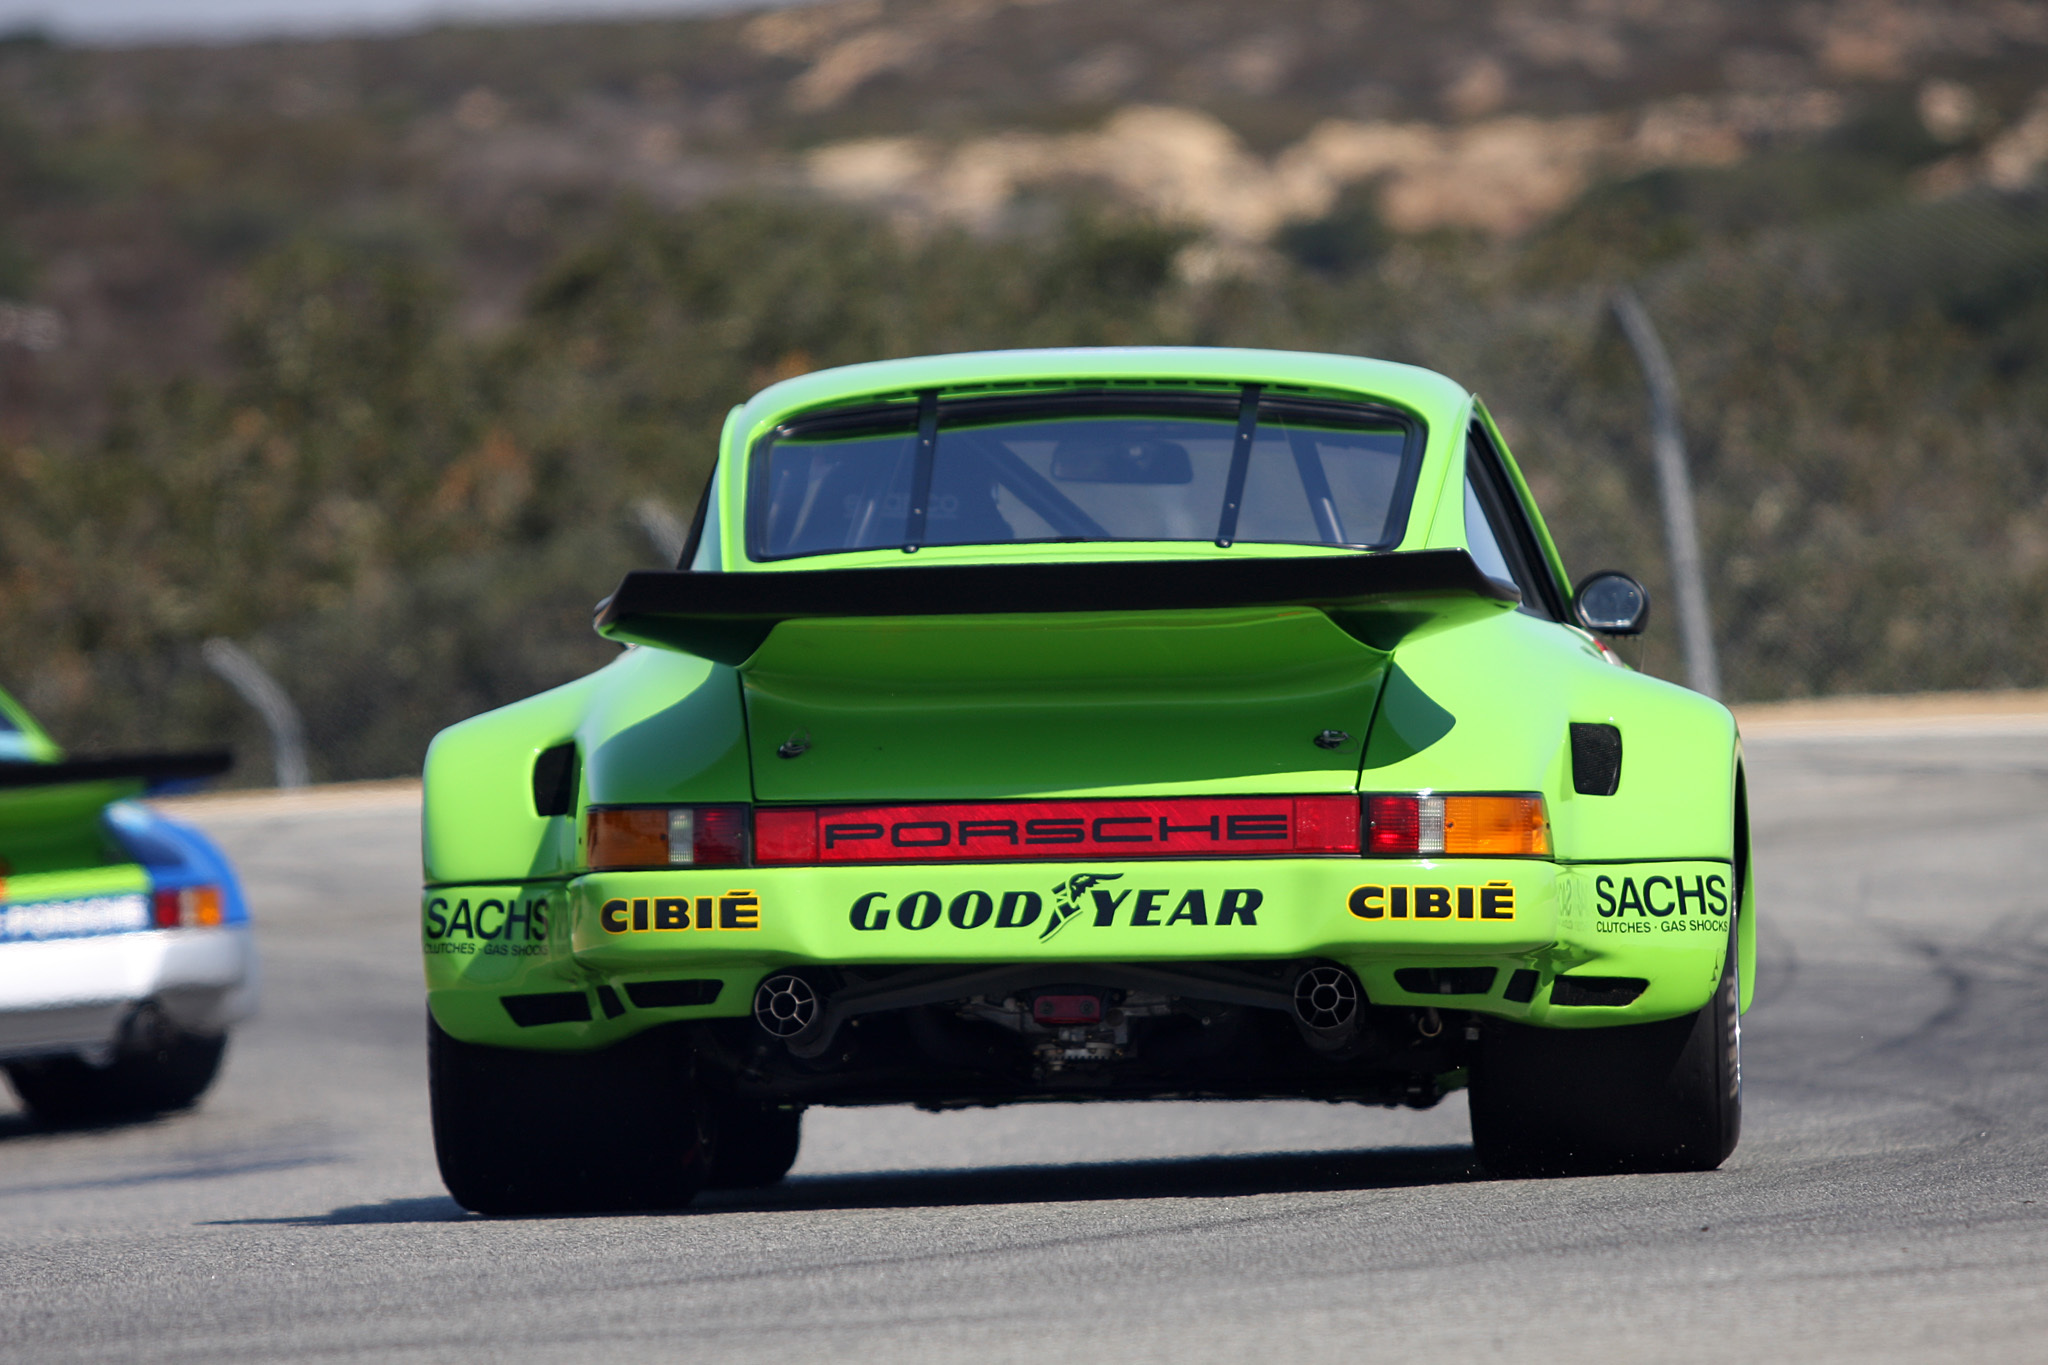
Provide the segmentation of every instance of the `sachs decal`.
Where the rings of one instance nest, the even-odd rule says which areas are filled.
[[[423,949],[428,954],[539,956],[546,952],[549,904],[546,898],[526,898],[510,895],[477,899],[473,909],[471,898],[434,896],[425,903],[423,922]]]
[[[1596,911],[1600,919],[1595,926],[1596,933],[1608,934],[1664,932],[1715,932],[1725,927],[1730,906],[1727,883],[1722,875],[1712,874],[1692,877],[1657,875],[1642,878],[1601,875],[1595,878]]]

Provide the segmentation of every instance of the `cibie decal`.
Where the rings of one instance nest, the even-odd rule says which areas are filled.
[[[1092,909],[1091,924],[1098,928],[1255,926],[1265,893],[1257,888],[1184,888],[1105,887],[1129,874],[1091,874],[1070,875],[1051,890],[1051,915],[1047,917],[1047,896],[1035,890],[968,890],[946,899],[935,891],[919,890],[901,894],[873,890],[854,899],[848,916],[853,929],[870,932],[891,929],[922,931],[946,924],[957,930],[1007,930],[1039,926],[1041,943]]]
[[[694,930],[754,930],[760,928],[761,898],[751,889],[736,889],[714,896],[614,899],[604,902],[599,913],[600,924],[608,934]]]
[[[1346,901],[1351,914],[1363,919],[1408,919],[1511,920],[1515,918],[1515,890],[1508,881],[1492,881],[1479,886],[1367,885],[1356,887]]]

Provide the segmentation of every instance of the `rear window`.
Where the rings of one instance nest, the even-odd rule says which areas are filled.
[[[1072,394],[941,403],[928,395],[919,405],[824,414],[784,424],[755,449],[748,530],[750,555],[758,560],[900,546],[1108,541],[1186,541],[1318,544],[1377,550],[1401,539],[1422,443],[1420,425],[1405,414],[1371,406],[1223,394],[1147,395]]]

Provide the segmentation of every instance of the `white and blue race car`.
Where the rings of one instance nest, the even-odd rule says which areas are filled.
[[[14,700],[0,691],[0,1061],[22,1103],[41,1121],[74,1124],[188,1107],[208,1088],[219,1070],[229,1027],[252,1013],[256,998],[256,962],[243,890],[225,856],[199,831],[167,819],[134,799],[217,775],[230,765],[225,752],[68,759]]]

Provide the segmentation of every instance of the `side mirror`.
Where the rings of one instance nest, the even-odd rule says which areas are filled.
[[[1588,576],[1579,583],[1574,594],[1574,611],[1579,622],[1589,630],[1603,634],[1621,636],[1640,634],[1647,625],[1649,610],[1648,595],[1642,585],[1628,575],[1613,571],[1604,571]]]

